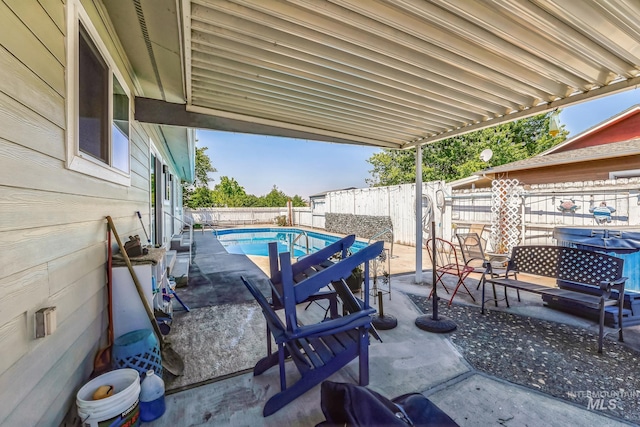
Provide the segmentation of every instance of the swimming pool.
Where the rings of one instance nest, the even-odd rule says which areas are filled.
[[[241,229],[230,229],[216,230],[215,235],[225,248],[228,253],[263,256],[268,256],[268,242],[278,242],[278,252],[289,252],[293,243],[293,253],[295,258],[305,255],[307,251],[307,240],[303,233],[308,236],[309,248],[309,253],[315,252],[339,240],[340,237],[293,228],[245,228]],[[352,247],[353,253],[367,246],[366,242],[356,240]]]

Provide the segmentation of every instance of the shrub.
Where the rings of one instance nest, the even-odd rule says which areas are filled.
[[[287,219],[286,215],[281,215],[276,217],[276,224],[279,226],[286,226],[287,224]]]

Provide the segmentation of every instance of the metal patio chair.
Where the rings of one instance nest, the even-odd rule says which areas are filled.
[[[426,244],[430,259],[436,261],[436,265],[432,267],[436,269],[436,283],[434,283],[434,288],[439,282],[447,293],[450,293],[443,279],[447,274],[458,278],[454,289],[448,304],[450,306],[461,285],[462,285],[475,303],[475,299],[464,282],[470,273],[474,271],[473,267],[467,265],[459,260],[455,247],[452,242],[439,238],[435,238],[435,259],[432,247],[434,239],[429,239]],[[429,300],[433,293],[433,287],[428,298]]]
[[[462,233],[456,234],[459,244],[465,265],[473,268],[475,273],[482,273],[482,277],[477,286],[476,290],[478,290],[485,279],[487,262],[491,265],[491,278],[505,277],[507,269],[507,264],[509,260],[509,256],[502,254],[485,254],[482,245],[482,241],[480,237],[477,233]],[[494,299],[496,298],[495,285],[493,291],[494,295]],[[517,290],[518,302],[520,298],[519,290]],[[505,299],[507,290],[505,286]]]
[[[475,272],[484,273],[485,269],[485,263],[490,262],[492,267],[493,277],[503,276],[506,271],[506,265],[509,259],[508,255],[494,254],[485,254],[482,245],[481,237],[476,233],[462,233],[456,234],[465,265],[473,267]],[[479,289],[481,282],[477,288]]]

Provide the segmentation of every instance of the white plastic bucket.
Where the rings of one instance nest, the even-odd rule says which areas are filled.
[[[101,427],[105,426],[122,427],[134,427],[139,426],[139,404],[140,382],[139,373],[135,369],[125,368],[115,370],[104,374],[92,380],[86,384],[78,391],[76,402],[78,413],[84,427]],[[92,397],[96,389],[104,385],[110,385],[114,387],[114,394],[106,398],[94,401]]]

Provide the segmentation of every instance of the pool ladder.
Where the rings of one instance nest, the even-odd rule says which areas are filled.
[[[393,229],[391,228],[385,228],[385,229],[379,232],[373,236],[368,240],[367,245],[371,244],[373,240],[386,234],[391,234],[390,249],[390,257],[393,257],[393,252],[394,236]]]
[[[306,239],[306,253],[308,256],[309,252],[309,238],[308,234],[305,230],[301,230],[301,232],[292,242],[290,247],[291,255],[293,258],[294,250],[294,246],[297,241],[304,235]]]

